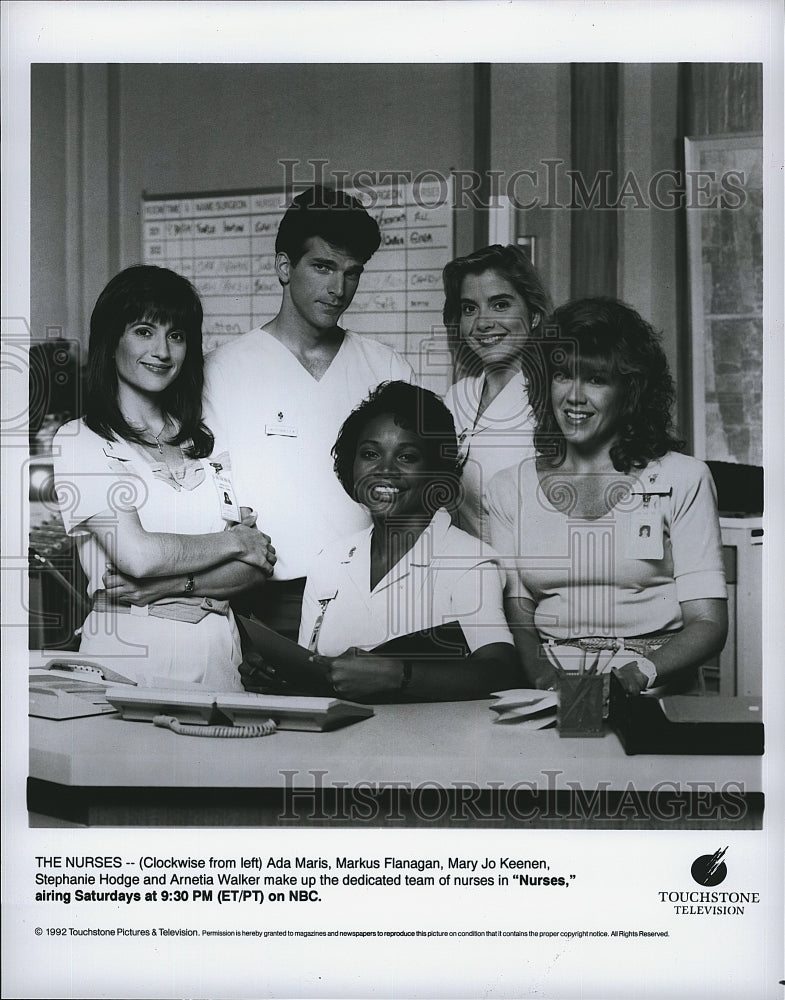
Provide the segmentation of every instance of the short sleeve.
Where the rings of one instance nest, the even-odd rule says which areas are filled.
[[[715,488],[709,469],[704,463],[692,460],[682,483],[673,485],[673,506],[670,530],[674,576],[679,602],[700,599],[727,597],[722,554],[722,547]]]
[[[53,444],[53,458],[56,494],[65,529],[68,534],[77,534],[84,521],[106,510],[125,510],[138,509],[146,500],[147,490],[145,482],[135,471],[130,462],[112,452],[111,446],[79,421],[73,421],[61,427],[55,436]]]
[[[205,364],[203,400],[203,416],[204,422],[215,438],[215,451],[223,450],[227,445],[228,441],[221,402],[225,397],[225,384],[222,361],[219,351],[214,351],[205,357]]]
[[[470,650],[474,652],[481,647],[495,643],[513,644],[513,640],[504,615],[503,600],[504,575],[495,559],[487,558],[459,576],[451,590],[452,613],[461,626]]]
[[[465,414],[461,412],[462,409],[459,404],[458,385],[463,383],[457,383],[452,385],[443,398],[444,403],[446,407],[452,415],[456,434],[460,439],[467,429],[469,422]],[[465,457],[466,452],[463,443],[459,441],[461,457]]]
[[[453,384],[442,397],[443,401],[445,405],[452,415],[456,423],[456,431],[457,429],[457,422],[455,398],[455,384]]]
[[[413,384],[417,384],[417,379],[413,369],[407,360],[395,350],[392,356],[390,368],[390,379],[394,381],[402,381]]]
[[[443,400],[453,417],[457,434],[460,435],[473,427],[477,415],[477,408],[479,404],[479,399],[474,399],[477,379],[465,378],[453,384],[444,395]]]
[[[504,592],[506,597],[534,599],[523,583],[519,569],[521,550],[521,500],[517,467],[504,470],[493,477],[483,495],[484,522],[489,541],[498,555],[506,579]]]

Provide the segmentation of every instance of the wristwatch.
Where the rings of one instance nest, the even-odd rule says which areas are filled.
[[[183,593],[187,595],[192,594],[195,588],[195,579],[193,574],[188,574]]]

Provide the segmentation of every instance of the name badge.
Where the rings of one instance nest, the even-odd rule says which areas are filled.
[[[663,538],[664,528],[663,517],[656,503],[650,503],[632,513],[629,518],[628,553],[629,558],[645,560],[661,560],[663,556]]]
[[[278,423],[265,423],[265,434],[269,436],[273,436],[298,437],[298,430],[295,426]]]
[[[470,428],[463,429],[458,437],[458,461],[461,466],[465,465],[468,459],[470,450],[472,433]]]
[[[221,516],[224,521],[238,523],[242,520],[241,514],[233,486],[228,476],[222,472],[220,467],[216,468],[216,465],[211,463],[213,471],[214,482],[218,496]]]
[[[319,634],[323,623],[326,611],[331,601],[337,597],[337,590],[332,594],[318,599],[320,610],[314,624],[308,646],[308,650],[313,653],[317,652]]]

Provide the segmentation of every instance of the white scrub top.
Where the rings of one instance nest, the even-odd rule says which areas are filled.
[[[482,414],[478,416],[485,380],[485,375],[467,377],[454,384],[445,395],[445,403],[453,415],[462,455],[465,461],[462,476],[464,496],[457,513],[457,523],[464,531],[487,540],[488,533],[483,512],[482,496],[494,474],[535,454],[533,441],[534,419],[523,374],[518,372],[508,383]]]
[[[333,543],[320,553],[309,572],[304,596],[299,643],[308,647],[318,619],[323,614],[315,647],[321,655],[337,656],[354,646],[368,651],[392,639],[458,620],[471,651],[496,642],[513,643],[502,607],[503,573],[489,548],[451,524],[449,513],[441,508],[404,558],[371,590],[371,528]]]
[[[209,354],[206,359],[205,421],[232,457],[234,483],[239,503],[253,508],[258,514],[257,526],[271,537],[277,556],[273,580],[289,580],[305,577],[311,559],[330,541],[367,526],[370,518],[365,510],[348,497],[335,475],[331,451],[345,417],[381,382],[391,380],[415,381],[412,369],[401,356],[381,342],[347,331],[338,353],[323,376],[317,381],[288,349],[260,327]]]

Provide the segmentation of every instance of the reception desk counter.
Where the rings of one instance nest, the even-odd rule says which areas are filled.
[[[760,828],[762,821],[761,758],[753,756],[626,756],[614,732],[597,739],[561,739],[555,730],[525,731],[518,726],[493,724],[488,700],[469,702],[378,706],[373,717],[327,733],[280,731],[264,738],[238,739],[185,737],[145,722],[126,721],[113,714],[64,721],[30,718],[29,809],[40,816],[89,825],[334,825],[643,828]]]

